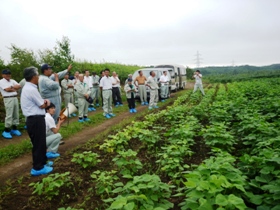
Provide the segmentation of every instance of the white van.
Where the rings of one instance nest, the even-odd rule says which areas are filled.
[[[159,80],[162,75],[163,75],[163,71],[166,71],[170,81],[171,81],[171,77],[170,73],[165,69],[167,68],[142,68],[144,69],[140,69],[136,71],[135,71],[132,77],[133,81],[133,85],[136,77],[139,76],[139,71],[142,71],[144,76],[148,79],[149,75],[150,77],[150,72],[153,71],[155,72],[159,87],[160,87],[160,83]],[[146,88],[147,92],[147,96],[149,99],[150,95],[150,89],[147,85]],[[140,99],[139,98],[138,89],[135,98],[138,99]],[[171,85],[169,85],[169,94],[167,95],[170,95],[171,87]],[[160,88],[159,90],[159,98],[160,96]],[[137,82],[136,83],[137,85]]]
[[[187,68],[182,65],[174,64],[163,64],[159,65],[156,65],[155,68],[157,68],[164,69],[170,73],[171,79],[171,91],[176,91],[180,89],[184,89],[187,83],[186,69]]]

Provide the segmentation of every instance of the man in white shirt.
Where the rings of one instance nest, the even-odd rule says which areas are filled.
[[[112,75],[111,80],[112,78],[112,94],[113,102],[115,106],[115,107],[122,106],[123,106],[123,105],[120,93],[120,81],[115,71],[114,73],[113,71]]]
[[[94,101],[93,90],[93,81],[91,76],[90,75],[89,70],[85,70],[85,73],[83,82],[87,84],[87,85],[90,90],[90,95],[89,95]],[[91,103],[89,107],[88,106],[88,111],[96,111],[96,110]]]
[[[160,88],[160,95],[163,103],[164,101],[166,100],[163,100],[168,98],[169,86],[169,77],[167,76],[167,72],[165,71],[163,71],[163,75],[161,75],[160,80],[161,87]]]
[[[55,112],[55,106],[52,102],[45,110],[46,110],[45,120],[46,124],[46,140],[47,152],[46,154],[47,158],[55,158],[61,156],[59,155],[61,154],[57,153],[60,142],[62,138],[61,134],[57,132],[59,132],[61,125],[65,120],[66,119],[62,119],[61,121],[60,117],[57,124],[56,125],[52,116]]]
[[[116,115],[112,113],[112,82],[113,84],[111,77],[109,76],[110,72],[110,70],[109,69],[105,69],[104,72],[105,76],[100,80],[100,84],[99,86],[102,94],[103,102],[103,111],[104,111],[103,115],[108,119]]]
[[[26,118],[27,131],[31,140],[33,148],[32,149],[32,153],[33,167],[31,170],[31,175],[36,176],[49,173],[54,169],[47,164],[46,149],[46,133],[45,112],[45,108],[50,105],[50,101],[47,99],[44,100],[39,93],[37,85],[38,85],[39,78],[38,69],[34,67],[29,67],[24,70],[24,78],[26,79],[26,83],[22,89],[21,98],[21,108],[23,113]]]
[[[201,75],[200,70],[196,70],[194,73],[193,78],[195,78],[195,83],[193,93],[197,91],[197,88],[199,88],[203,96],[205,95],[203,88],[202,81],[202,73]]]
[[[159,88],[156,80],[155,73],[156,72],[152,71],[151,70],[150,75],[147,80],[147,86],[150,87],[150,94],[149,109],[158,108],[160,107],[157,106],[158,98],[158,90]]]
[[[15,80],[11,79],[11,71],[7,69],[2,70],[2,76],[4,78],[0,80],[0,89],[3,99],[5,107],[6,112],[5,123],[5,129],[3,133],[2,134],[3,137],[7,139],[12,139],[12,135],[19,136],[21,136],[21,131],[17,130],[17,126],[19,123],[19,105],[17,95],[17,91],[22,87]]]

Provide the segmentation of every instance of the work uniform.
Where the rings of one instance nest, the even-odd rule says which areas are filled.
[[[39,78],[39,85],[38,83],[40,93],[43,99],[47,99],[51,101],[55,106],[56,108],[53,117],[56,123],[59,116],[61,109],[61,90],[60,86],[58,82],[54,81],[54,75],[52,75],[49,77],[44,75],[40,75]],[[58,73],[59,79],[63,78],[68,71],[69,70],[65,70]]]
[[[74,87],[77,93],[78,101],[78,106],[79,118],[87,118],[88,114],[88,108],[89,104],[86,100],[86,97],[83,95],[87,94],[90,95],[91,93],[91,91],[88,86],[85,82],[78,81]]]
[[[149,108],[152,108],[157,106],[158,98],[158,89],[159,89],[156,79],[156,77],[149,76],[147,80],[147,83],[150,87],[150,95]]]
[[[60,141],[62,138],[61,134],[59,133],[54,134],[51,129],[56,128],[56,125],[54,120],[52,116],[48,113],[45,114],[46,132],[46,140],[47,152],[50,152],[57,153],[60,142]]]
[[[99,105],[99,81],[100,77],[98,75],[92,76],[92,83],[93,91],[92,89],[93,99],[95,98],[95,102],[98,107]]]
[[[77,108],[78,106],[78,97],[77,93],[75,89],[75,85],[79,82],[79,79],[75,77],[72,81],[72,82],[74,86],[74,104]]]
[[[160,95],[162,99],[164,99],[168,98],[169,88],[169,78],[168,76],[163,74],[160,78],[160,85],[161,83],[160,91]]]
[[[15,85],[20,85],[15,80],[11,79],[9,81],[4,78],[0,80],[0,89],[3,99],[6,112],[5,123],[5,130],[2,135],[6,138],[4,134],[5,132],[9,133],[9,137],[7,138],[11,138],[11,134],[14,135],[14,131],[18,131],[17,136],[22,134],[17,130],[15,129],[9,129],[13,126],[16,127],[19,123],[19,105],[17,95],[17,91],[13,92],[9,92],[5,91],[5,89]]]
[[[104,111],[103,115],[105,116],[109,114],[109,115],[112,114],[112,81],[111,77],[103,76],[100,81],[100,85],[98,86],[102,87],[103,106],[103,111]]]
[[[68,79],[69,80],[63,79],[61,82],[62,89],[64,94],[64,97],[65,107],[69,106],[68,105],[68,103],[70,103],[74,104],[74,99],[73,95],[74,89],[73,87],[68,87],[68,85],[73,85],[72,81]]]

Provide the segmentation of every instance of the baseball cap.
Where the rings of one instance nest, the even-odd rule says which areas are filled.
[[[11,74],[11,71],[8,69],[4,69],[2,72],[2,74]]]
[[[52,66],[50,66],[47,64],[43,64],[41,67],[41,71],[46,70],[50,68],[52,68]]]
[[[127,81],[129,82],[132,82],[132,79],[130,78],[129,77]]]

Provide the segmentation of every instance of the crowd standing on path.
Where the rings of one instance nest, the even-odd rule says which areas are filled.
[[[53,169],[53,162],[47,159],[56,158],[60,156],[58,152],[59,145],[63,143],[61,134],[59,132],[61,125],[65,120],[59,117],[62,104],[61,94],[63,96],[64,104],[67,108],[69,104],[78,108],[78,122],[82,123],[90,121],[88,114],[90,105],[99,107],[99,96],[102,100],[103,114],[105,118],[109,119],[115,116],[112,105],[114,102],[114,107],[122,106],[121,89],[121,82],[116,72],[114,71],[110,77],[110,70],[106,69],[100,72],[100,77],[94,72],[90,75],[88,69],[83,74],[78,71],[75,72],[74,76],[70,77],[71,64],[64,70],[58,73],[53,73],[51,65],[44,64],[40,67],[41,75],[39,75],[38,69],[32,66],[24,69],[23,74],[24,78],[18,83],[11,78],[11,71],[7,69],[2,71],[2,75],[3,79],[0,80],[0,90],[3,97],[6,112],[5,125],[5,129],[2,134],[5,139],[11,139],[13,135],[20,137],[21,133],[17,128],[19,121],[19,111],[18,94],[20,95],[21,109],[26,121],[26,128],[32,144],[32,154],[33,166],[30,173],[34,176],[50,173]],[[155,77],[155,72],[151,71],[148,80],[140,70],[139,75],[133,81],[131,73],[127,78],[124,90],[130,113],[136,113],[135,97],[138,91],[142,105],[149,105],[149,109],[158,108],[157,104],[158,100],[158,82]],[[162,87],[170,81],[163,76],[160,81]],[[148,104],[146,88],[150,88],[150,102]],[[75,113],[70,113],[68,117],[75,116]],[[162,88],[164,96],[166,96],[165,88]],[[58,82],[62,79],[61,83]]]

